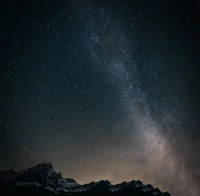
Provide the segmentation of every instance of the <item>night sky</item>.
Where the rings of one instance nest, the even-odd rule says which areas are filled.
[[[62,173],[64,177],[70,177],[81,183],[106,179],[114,183],[132,180],[140,180],[170,192],[177,196],[198,196],[200,185],[200,85],[200,4],[198,0],[177,1],[147,0],[124,1],[66,0],[37,1],[25,0],[2,0],[0,4],[0,132],[0,170],[5,170],[11,168],[18,170],[24,169],[41,162],[51,162],[56,170]]]

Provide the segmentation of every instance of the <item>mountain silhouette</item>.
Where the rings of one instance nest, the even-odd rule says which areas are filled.
[[[149,184],[145,186],[140,180],[136,181],[124,182],[114,185],[107,181],[102,180],[98,182],[92,182],[87,184],[81,185],[77,183],[74,179],[70,178],[63,178],[61,173],[55,172],[51,163],[41,163],[33,167],[17,172],[11,169],[0,172],[0,195],[2,196],[6,195],[35,196],[76,196],[99,195],[110,195],[145,196],[172,196],[167,192],[162,192],[158,189]]]

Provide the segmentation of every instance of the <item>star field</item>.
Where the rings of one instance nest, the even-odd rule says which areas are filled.
[[[72,177],[81,183],[106,179],[114,183],[137,179],[169,191],[174,195],[188,195],[197,196],[199,192],[200,178],[200,146],[199,142],[200,136],[199,128],[200,94],[199,68],[200,56],[200,26],[198,21],[200,5],[198,1],[168,2],[152,0],[148,1],[78,1],[43,1],[39,2],[31,1],[1,1],[0,52],[1,56],[0,85],[0,170],[12,168],[18,170],[23,169],[41,162],[50,162],[66,177]]]

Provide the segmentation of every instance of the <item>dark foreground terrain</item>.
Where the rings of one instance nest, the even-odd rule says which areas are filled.
[[[87,184],[81,185],[77,183],[74,179],[64,178],[62,177],[61,173],[56,173],[51,163],[42,163],[28,169],[17,172],[11,169],[6,171],[0,172],[0,196],[9,195],[17,195],[24,196],[22,195],[31,196],[35,195],[40,196],[69,196],[67,195],[75,196],[98,195],[113,195],[150,196],[170,196],[169,192],[162,192],[158,189],[149,184],[145,185],[140,181],[123,182],[119,184],[113,185],[108,181],[91,182]]]

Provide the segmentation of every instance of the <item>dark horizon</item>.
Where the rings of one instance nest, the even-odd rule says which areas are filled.
[[[115,185],[110,182],[106,180],[102,180],[95,182],[94,181],[84,184],[80,184],[76,182],[73,178],[63,178],[61,173],[57,173],[54,169],[52,163],[40,163],[33,167],[17,172],[10,170],[5,171],[0,173],[0,186],[1,194],[12,195],[10,194],[24,195],[28,194],[32,196],[36,195],[61,196],[75,195],[82,196],[98,194],[111,195],[119,195],[150,196],[171,196],[170,192],[165,192],[156,187],[154,187],[150,184],[144,184],[139,180],[133,180],[129,182],[121,182]]]
[[[51,162],[55,169],[67,177],[71,177],[82,183],[105,179],[114,183],[136,179],[149,183],[177,196],[185,195],[198,196],[200,184],[200,116],[200,22],[200,3],[196,0],[191,1],[185,0],[181,2],[152,0],[137,1],[69,0],[35,2],[31,0],[26,1],[11,0],[0,2],[1,6],[0,51],[1,49],[0,85],[0,170],[12,169],[19,170],[30,167],[42,162]],[[188,192],[192,186],[193,193]]]

